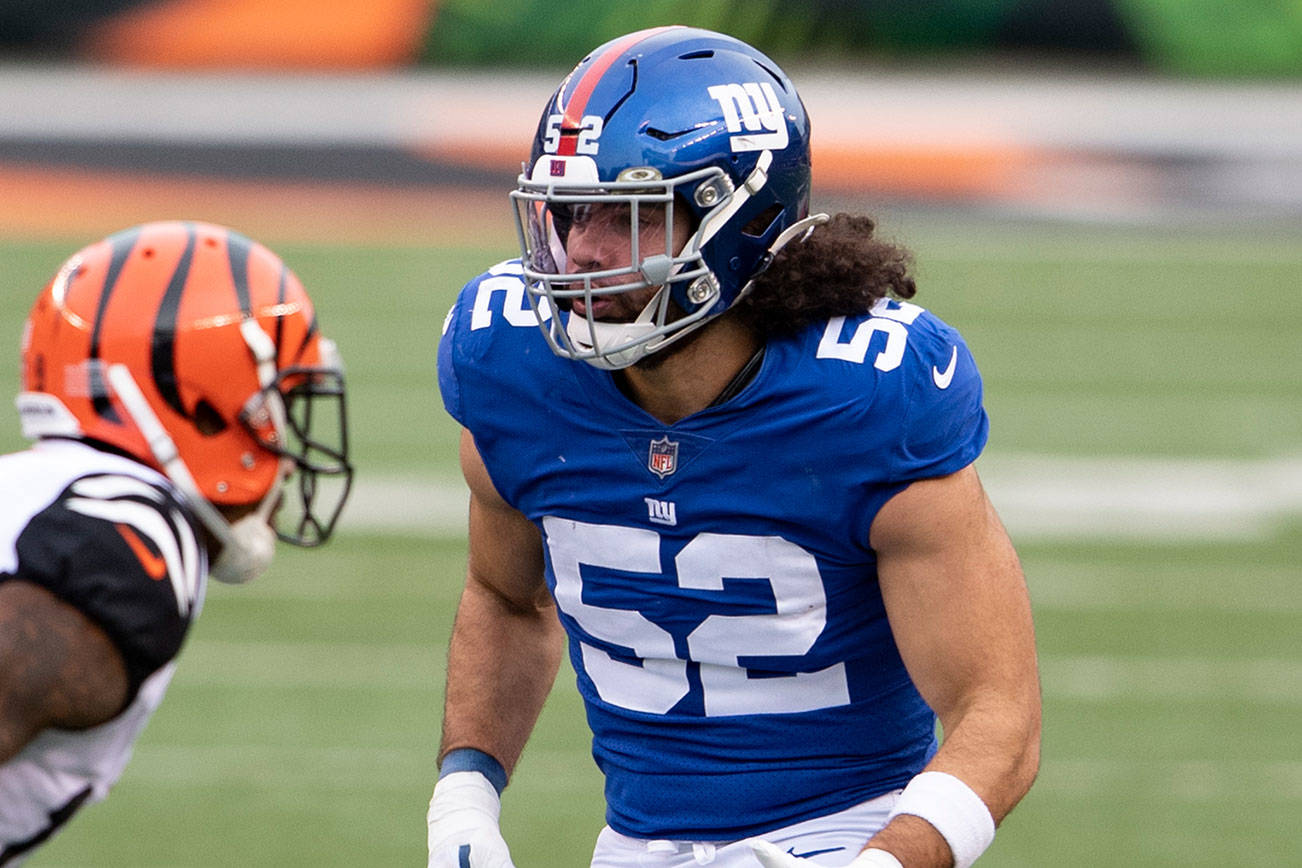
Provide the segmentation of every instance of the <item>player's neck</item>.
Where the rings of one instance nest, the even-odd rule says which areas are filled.
[[[640,364],[617,372],[622,390],[632,400],[648,413],[663,423],[672,424],[711,405],[755,355],[761,345],[759,338],[749,329],[731,317],[723,316],[703,328],[698,335],[688,338],[681,347],[673,348],[664,359],[656,359],[650,364]]]

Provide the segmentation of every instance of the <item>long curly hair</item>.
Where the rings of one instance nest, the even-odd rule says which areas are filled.
[[[907,249],[874,237],[876,223],[867,216],[838,213],[825,224],[816,227],[804,242],[794,241],[782,250],[766,270],[756,277],[750,291],[732,310],[764,338],[793,333],[812,323],[837,315],[851,315],[866,312],[880,299],[889,295],[907,300],[916,294],[916,284],[910,273],[913,257]]]

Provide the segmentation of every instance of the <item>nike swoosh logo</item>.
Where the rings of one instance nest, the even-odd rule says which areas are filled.
[[[796,853],[792,847],[786,852],[796,858],[806,859],[811,857],[828,853],[842,851],[845,847],[830,848],[810,851],[802,853]]]
[[[935,385],[942,390],[947,389],[951,383],[956,366],[957,356],[957,347],[953,346],[951,356],[949,362],[945,370],[941,371],[934,366],[932,369],[932,375]]]
[[[167,566],[164,558],[151,552],[131,526],[117,522],[115,526],[118,530],[140,562],[148,575],[156,581],[164,578],[167,573]]]

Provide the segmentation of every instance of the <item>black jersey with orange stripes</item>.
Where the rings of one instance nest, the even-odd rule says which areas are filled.
[[[23,581],[42,587],[82,612],[102,629],[121,653],[129,677],[129,702],[145,679],[175,657],[202,604],[207,563],[195,521],[178,492],[167,479],[134,461],[72,441],[44,441],[29,450],[0,458],[0,479],[14,495],[0,502],[0,582]]]

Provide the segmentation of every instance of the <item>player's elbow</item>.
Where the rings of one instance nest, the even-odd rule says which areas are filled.
[[[996,816],[996,821],[1000,821],[1027,793],[1037,778],[1041,759],[1041,709],[1037,690],[1034,701],[1025,703],[1021,709],[1021,713],[1010,718],[1015,722],[1008,734],[1008,755],[1010,762],[1005,775],[1006,789],[1008,796],[1007,804]]]
[[[984,759],[977,761],[987,769],[990,790],[983,792],[996,823],[1000,822],[1027,793],[1038,775],[1041,753],[1041,708],[1038,687],[1033,690],[1005,683],[1002,687],[979,692],[965,708],[955,725],[956,744],[970,745]]]
[[[1039,771],[1041,754],[1041,745],[1040,730],[1038,724],[1033,734],[1028,736],[1024,744],[1024,749],[1019,759],[1016,770],[1015,775],[1019,800],[1028,792],[1036,779]]]

